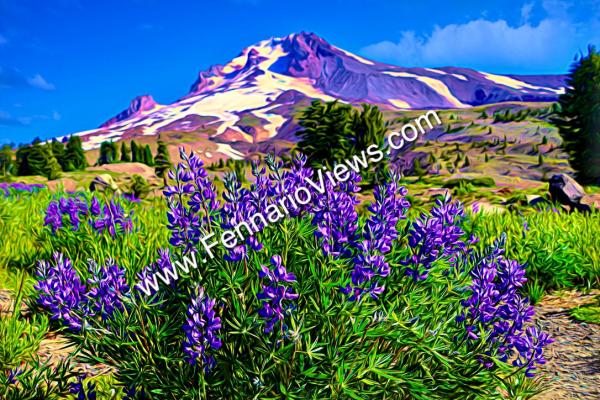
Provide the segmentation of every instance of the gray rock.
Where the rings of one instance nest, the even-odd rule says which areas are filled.
[[[552,200],[559,203],[570,207],[571,211],[576,209],[583,212],[587,212],[591,211],[590,207],[585,204],[581,204],[581,199],[585,196],[585,192],[582,186],[577,183],[574,179],[567,175],[562,173],[553,175],[549,182],[549,192]]]

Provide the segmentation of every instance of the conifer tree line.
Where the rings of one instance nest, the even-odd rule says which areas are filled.
[[[57,179],[64,170],[66,172],[85,169],[88,166],[82,144],[80,136],[72,136],[61,141],[54,139],[50,142],[42,143],[39,138],[34,139],[31,144],[20,144],[13,157],[13,150],[10,145],[4,145],[0,150],[0,176],[14,175],[18,176],[41,175],[51,179]]]
[[[79,170],[84,170],[88,165],[80,136],[72,136],[61,141],[54,139],[43,144],[39,138],[34,139],[31,144],[20,144],[15,152],[11,145],[7,144],[0,147],[0,177],[40,175],[46,177],[51,180],[59,178],[62,172],[69,172]],[[167,147],[159,135],[157,152],[154,156],[149,145],[142,146],[132,140],[129,144],[125,142],[117,143],[106,141],[101,143],[99,157],[95,165],[101,165],[122,162],[140,162],[150,166],[154,166],[156,175],[166,180],[167,172],[172,167]]]
[[[157,152],[155,156],[152,153],[151,147],[147,144],[143,146],[132,140],[129,145],[125,141],[121,142],[120,148],[115,142],[106,141],[101,143],[99,157],[96,164],[101,165],[122,162],[137,162],[155,167],[156,173],[159,177],[164,177],[165,173],[171,166],[170,158],[167,147],[159,135],[158,140]]]

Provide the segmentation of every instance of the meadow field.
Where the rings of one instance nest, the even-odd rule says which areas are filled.
[[[385,184],[361,187],[358,175],[314,197],[314,201],[230,249],[216,248],[216,257],[169,282],[160,281],[160,289],[148,297],[133,287],[143,277],[169,270],[186,255],[203,253],[199,239],[208,232],[219,233],[241,221],[250,212],[267,208],[284,191],[312,173],[303,157],[267,158],[265,162],[238,168],[238,174],[223,169],[209,173],[196,153],[184,150],[163,191],[140,199],[114,194],[10,184],[0,194],[0,399],[185,399],[218,398],[461,399],[532,398],[557,386],[557,374],[546,365],[545,355],[566,338],[547,335],[548,322],[535,315],[545,296],[588,296],[592,304],[571,309],[571,325],[598,323],[598,308],[593,305],[593,292],[600,287],[600,213],[570,213],[555,203],[527,204],[526,196],[545,192],[545,182],[520,186],[473,179],[473,175],[415,173],[402,177],[391,174]],[[462,146],[439,142],[428,151],[438,155]],[[472,169],[481,164],[469,153]],[[590,396],[598,395],[597,388],[589,387]]]

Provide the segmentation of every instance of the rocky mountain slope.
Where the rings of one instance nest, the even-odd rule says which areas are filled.
[[[105,140],[120,140],[163,133],[193,134],[214,142],[216,151],[233,158],[240,158],[250,146],[271,141],[293,139],[297,127],[293,120],[293,114],[314,99],[327,101],[336,99],[353,104],[368,102],[390,110],[460,108],[507,101],[554,101],[563,90],[565,75],[532,76],[500,75],[456,67],[430,68],[405,68],[371,61],[336,47],[314,34],[300,33],[262,41],[243,50],[241,54],[224,65],[216,65],[200,73],[187,94],[171,104],[157,104],[149,94],[135,98],[127,109],[102,124],[99,128],[79,133],[82,137],[85,149],[95,149]]]

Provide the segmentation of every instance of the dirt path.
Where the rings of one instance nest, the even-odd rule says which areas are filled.
[[[596,291],[586,295],[576,292],[566,292],[559,295],[546,295],[540,305],[535,308],[538,320],[547,332],[551,334],[555,341],[549,348],[547,354],[548,362],[542,370],[548,374],[548,378],[551,379],[550,390],[538,396],[536,400],[584,399],[589,400],[600,399],[600,325],[584,323],[573,320],[569,314],[569,310],[578,306],[593,302],[600,291]]]

